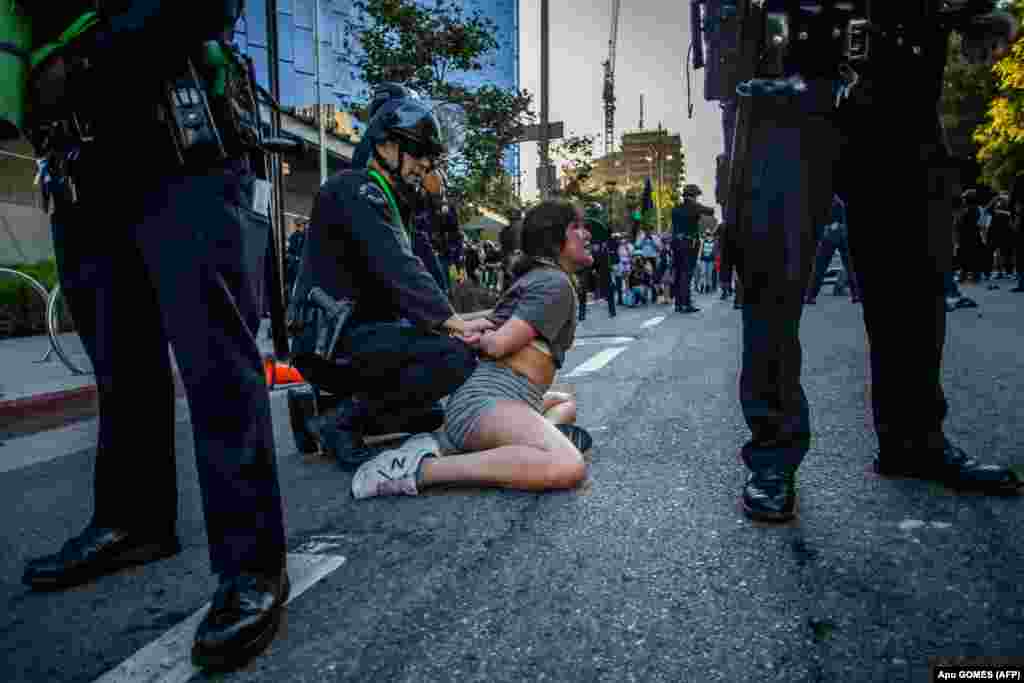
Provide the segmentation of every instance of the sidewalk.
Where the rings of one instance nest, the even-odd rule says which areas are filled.
[[[96,401],[95,379],[92,374],[77,375],[65,366],[56,353],[52,353],[46,362],[37,362],[45,357],[50,347],[49,339],[45,335],[0,340],[0,367],[5,368],[0,383],[0,423],[9,423],[33,414],[56,411],[68,405]],[[77,334],[71,333],[60,336],[61,347],[75,365],[91,373],[91,364]],[[273,353],[273,342],[268,338],[269,320],[264,320],[258,338],[261,355]],[[184,389],[172,354],[172,366],[174,370],[177,396],[184,396]]]

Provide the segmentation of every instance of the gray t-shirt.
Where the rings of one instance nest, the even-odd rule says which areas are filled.
[[[546,266],[538,266],[529,271],[514,282],[499,301],[489,319],[498,326],[515,317],[530,323],[545,342],[549,345],[556,368],[561,368],[567,351],[574,342],[577,321],[578,303],[575,290],[567,274],[559,269]]]

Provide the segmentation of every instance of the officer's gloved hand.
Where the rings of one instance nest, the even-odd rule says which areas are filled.
[[[962,31],[962,55],[971,64],[991,64],[1005,56],[1018,36],[1019,26],[1013,15],[1001,10],[977,16]]]

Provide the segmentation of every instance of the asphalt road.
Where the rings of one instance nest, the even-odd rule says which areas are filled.
[[[861,308],[825,293],[803,316],[804,376],[816,438],[799,476],[800,514],[796,522],[777,528],[746,522],[736,502],[746,472],[736,456],[748,433],[737,402],[740,320],[730,303],[698,295],[699,315],[675,315],[667,305],[624,310],[610,321],[602,304],[593,306],[559,381],[576,387],[581,423],[595,434],[588,481],[577,491],[541,495],[507,491],[445,490],[414,498],[350,499],[350,476],[324,461],[304,459],[294,450],[283,401],[275,397],[275,425],[290,552],[305,556],[344,556],[344,562],[291,602],[282,632],[264,656],[223,680],[266,681],[924,681],[930,656],[1024,654],[1024,500],[956,494],[932,483],[878,478],[866,471],[875,447],[868,408],[869,384]],[[94,421],[8,441],[0,447],[0,652],[6,681],[94,681],[194,614],[213,593],[185,403],[179,418],[180,537],[186,549],[177,557],[57,594],[32,594],[19,583],[25,559],[55,549],[89,519]],[[993,462],[1024,464],[1024,353],[1024,295],[965,288],[983,307],[951,313],[944,374],[951,409],[947,433],[958,445]],[[593,372],[570,376],[575,369],[611,348],[624,349]],[[139,435],[139,458],[146,455],[145,435]]]

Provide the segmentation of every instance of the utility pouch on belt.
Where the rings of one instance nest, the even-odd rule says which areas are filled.
[[[291,356],[312,355],[326,361],[332,361],[336,355],[338,344],[355,308],[355,303],[348,299],[336,300],[319,287],[312,287],[305,296],[294,296],[289,306],[286,316],[289,333],[294,337],[291,350]]]

